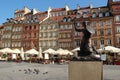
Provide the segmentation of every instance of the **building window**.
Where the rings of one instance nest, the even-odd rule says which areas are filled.
[[[94,45],[97,45],[97,39],[94,39],[93,42]]]
[[[87,12],[83,12],[83,18],[87,18],[88,17]]]
[[[54,33],[56,32],[53,32],[53,36],[54,38],[56,34]],[[49,34],[48,33],[48,35],[49,35]]]
[[[30,31],[32,28],[32,26],[30,26]]]
[[[101,11],[99,14],[99,17],[103,17],[103,13]]]
[[[70,16],[68,19],[68,22],[72,21],[71,20]]]
[[[111,13],[107,12],[106,11],[105,16],[110,16],[110,14]]]
[[[108,45],[111,45],[111,39],[108,39],[107,42]]]
[[[40,26],[40,30],[44,29],[43,28],[43,26]]]
[[[107,31],[107,35],[111,35],[111,29],[108,29]]]
[[[68,38],[71,38],[71,34],[67,34]]]
[[[48,28],[47,24],[45,27],[45,30],[49,29]],[[52,30],[52,25],[51,28]]]
[[[60,15],[58,14],[60,13],[56,13],[56,16]]]
[[[48,33],[50,34],[50,37],[52,37],[52,32]]]
[[[120,38],[118,38],[118,43],[120,46]]]
[[[110,20],[107,20],[106,23],[106,25],[110,25]]]
[[[53,25],[53,29],[57,28],[55,27],[57,26]]]
[[[34,33],[34,38],[36,38],[36,33]]]
[[[59,34],[59,38],[62,38],[61,34]]]
[[[103,45],[104,45],[104,40],[100,40],[100,44]]]
[[[99,21],[99,26],[103,26],[103,21]]]
[[[68,29],[68,25],[65,25],[65,29]]]
[[[120,30],[120,26],[117,26],[117,31],[119,34]]]
[[[69,29],[72,29],[72,25],[69,25]]]
[[[46,33],[44,33],[43,35],[44,39],[46,37]]]
[[[45,41],[44,46],[47,47],[47,43],[49,42]]]
[[[65,38],[68,38],[68,36],[66,32],[65,34]]]
[[[43,30],[47,29],[46,28],[46,26],[43,26]]]
[[[120,22],[120,15],[116,16],[116,21],[119,22]]]
[[[61,24],[60,29],[63,29],[65,27],[62,25]]]
[[[96,21],[93,22],[93,27],[96,27]]]
[[[80,26],[80,22],[78,22],[77,21],[76,26]]]
[[[62,37],[65,38],[66,36],[67,35],[63,34]]]
[[[77,13],[76,18],[80,18],[80,13]]]
[[[67,20],[65,16],[63,19],[63,22],[66,22]]]
[[[43,37],[43,33],[40,33],[40,37]]]
[[[27,30],[28,26],[25,26],[25,30]],[[15,29],[15,28],[14,27],[14,29]]]
[[[52,25],[51,25],[47,27],[49,28],[47,29],[52,29]]]
[[[75,32],[75,36],[79,36],[80,34],[80,32]]]
[[[96,17],[96,13],[95,12],[92,14],[92,18],[95,18]]]
[[[76,42],[76,46],[80,46],[80,41],[78,39]]]
[[[97,30],[95,30],[95,34],[92,35],[96,36],[97,34]]]
[[[34,25],[34,29],[36,29],[36,25]]]
[[[104,35],[104,30],[102,28],[100,31],[100,35]]]

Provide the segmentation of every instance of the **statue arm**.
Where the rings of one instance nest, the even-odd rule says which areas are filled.
[[[83,30],[81,29],[77,29],[75,25],[75,31],[80,32]]]
[[[97,55],[98,53],[94,46],[92,46],[93,51],[97,52],[96,53]]]

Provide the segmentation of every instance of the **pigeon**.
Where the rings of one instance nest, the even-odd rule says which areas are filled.
[[[39,70],[38,69],[34,69],[34,71],[37,73],[35,74],[39,74]]]
[[[43,75],[48,74],[48,72],[44,72]]]
[[[28,69],[29,74],[33,71],[30,69]]]
[[[26,75],[28,72],[25,68],[24,70]]]

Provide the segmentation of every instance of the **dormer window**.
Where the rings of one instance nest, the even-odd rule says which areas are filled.
[[[103,17],[103,13],[101,11],[99,14],[99,17]]]
[[[93,13],[92,16],[92,18],[95,18],[96,17],[96,13]]]
[[[87,18],[88,17],[87,12],[83,12],[83,18]]]
[[[105,16],[110,16],[110,14],[111,13],[107,12],[106,11]]]
[[[71,20],[70,16],[68,19],[68,22],[72,21]]]
[[[76,18],[80,18],[80,13],[77,13]]]
[[[63,19],[63,22],[66,22],[67,21],[65,16]]]

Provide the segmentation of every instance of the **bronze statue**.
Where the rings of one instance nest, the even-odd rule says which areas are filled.
[[[96,56],[97,52],[93,46],[89,45],[90,42],[89,41],[92,33],[96,33],[95,32],[92,28],[88,26],[86,22],[82,22],[82,25],[78,26],[79,27],[75,26],[75,31],[80,32],[80,50],[78,51],[78,55],[80,58],[80,60],[100,60],[100,57]]]

